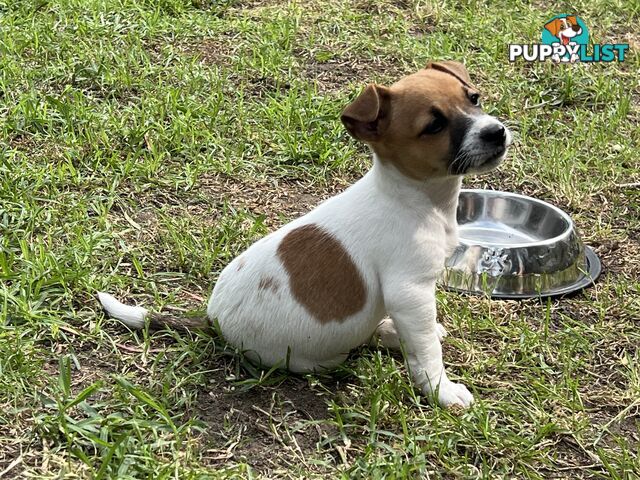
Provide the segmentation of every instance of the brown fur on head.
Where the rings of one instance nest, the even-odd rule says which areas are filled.
[[[547,29],[553,36],[557,37],[560,31],[561,31],[579,24],[577,22],[576,16],[568,16],[563,18],[557,18],[545,24],[545,29]]]
[[[445,176],[451,173],[451,166],[458,153],[466,132],[470,126],[470,117],[480,111],[477,91],[472,85],[467,71],[461,63],[448,61],[444,62],[430,62],[425,69],[401,79],[390,87],[371,84],[343,111],[341,119],[352,136],[370,145],[382,162],[392,162],[396,168],[410,178],[421,180],[432,177]]]

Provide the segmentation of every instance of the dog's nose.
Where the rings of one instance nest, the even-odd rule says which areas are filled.
[[[571,27],[574,32],[577,32],[581,30],[581,28],[577,23],[576,25],[572,25]]]
[[[504,144],[506,137],[506,132],[505,127],[501,124],[494,124],[484,128],[480,132],[480,137],[483,141],[496,144]]]

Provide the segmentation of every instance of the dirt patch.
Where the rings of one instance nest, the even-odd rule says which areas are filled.
[[[60,145],[48,139],[39,138],[39,136],[25,133],[8,135],[5,141],[7,146],[15,151],[28,156],[32,162],[37,155],[37,159],[44,158],[48,164],[61,161],[64,155],[64,148]],[[83,147],[80,152],[84,153],[86,151]]]
[[[335,434],[334,429],[323,421],[329,418],[328,403],[340,388],[338,382],[323,383],[323,390],[312,387],[304,377],[289,376],[285,381],[276,387],[256,387],[244,393],[234,393],[230,382],[221,377],[211,379],[211,388],[199,394],[195,415],[208,425],[201,439],[205,451],[204,460],[210,466],[224,466],[228,461],[246,462],[262,474],[270,478],[279,470],[303,466],[308,471],[318,471],[318,467],[307,462],[322,453],[321,443],[329,436]]]
[[[159,228],[156,210],[163,207],[166,213],[188,215],[196,218],[201,217],[203,222],[209,223],[216,219],[208,217],[212,208],[218,210],[225,204],[237,210],[247,210],[255,215],[265,216],[265,224],[271,227],[277,227],[308,212],[324,200],[333,196],[346,188],[351,183],[347,180],[338,180],[333,184],[325,186],[299,181],[272,179],[263,180],[248,178],[240,179],[220,174],[200,176],[197,187],[191,190],[186,198],[184,191],[178,196],[169,191],[140,193],[138,197],[140,205],[146,205],[138,211],[125,213],[122,207],[115,205],[112,211],[114,221],[121,217],[133,228],[149,235]]]
[[[271,229],[275,229],[293,219],[307,213],[323,200],[333,196],[346,187],[343,183],[325,187],[293,181],[242,179],[221,175],[202,175],[196,188],[189,192],[189,197],[174,195],[170,191],[142,193],[138,198],[140,205],[146,206],[137,211],[128,213],[117,207],[112,210],[114,222],[122,224],[128,223],[133,229],[128,233],[140,240],[150,240],[158,233],[160,226],[155,211],[161,208],[165,214],[188,216],[196,219],[198,223],[210,224],[218,220],[225,205],[236,210],[245,210],[256,216],[263,216],[265,225]]]
[[[389,83],[415,70],[398,61],[379,56],[372,58],[364,58],[348,53],[334,56],[329,59],[322,61],[317,60],[311,52],[298,50],[297,54],[302,64],[300,75],[305,79],[315,83],[319,92],[323,93],[337,91],[355,83],[362,85],[376,81]]]
[[[158,63],[164,63],[168,54],[166,51],[174,50],[181,55],[197,57],[201,62],[207,65],[227,66],[232,63],[232,59],[237,55],[239,42],[235,42],[233,34],[229,33],[227,34],[221,34],[215,38],[204,38],[185,40],[169,43],[165,41],[157,41],[148,43],[146,50],[152,59]]]
[[[271,93],[275,93],[282,94],[290,89],[291,87],[290,83],[267,76],[257,76],[249,79],[246,87],[246,92],[249,96],[257,98],[262,98]]]
[[[263,180],[247,179],[241,180],[221,175],[201,176],[199,183],[200,193],[208,197],[214,204],[221,205],[225,202],[232,207],[246,209],[255,214],[264,216],[266,225],[270,228],[276,228],[291,220],[307,213],[324,200],[333,196],[345,189],[349,184],[345,181],[339,181],[328,186],[320,186],[299,181],[284,181],[276,179]]]
[[[176,273],[173,281],[164,273],[160,283],[166,287],[165,293],[172,295],[171,304],[190,309],[202,308],[216,274],[235,256],[243,250],[254,240],[307,213],[324,200],[335,195],[348,186],[347,180],[338,179],[328,186],[300,181],[275,179],[261,180],[248,178],[240,179],[218,174],[201,176],[197,186],[187,191],[174,191],[170,189],[155,189],[137,193],[133,202],[115,203],[108,215],[113,234],[131,248],[134,256],[125,255],[119,266],[119,273],[139,280],[139,275],[134,266],[136,261],[142,262],[148,272],[186,272],[187,275]],[[212,235],[225,235],[226,228],[232,228],[235,233],[225,240],[224,253],[217,256],[213,264],[203,268],[198,252],[181,259],[173,255],[171,245],[178,241],[176,231],[184,231],[192,240],[194,245],[208,241]],[[147,301],[151,306],[154,300],[145,296],[147,289],[144,282],[131,287],[140,303]],[[128,291],[112,291],[120,298],[126,298]]]
[[[601,408],[596,406],[588,413],[589,425],[585,434],[585,438],[590,438],[594,444],[585,446],[593,451],[597,448],[605,448],[620,454],[622,450],[620,441],[627,443],[631,449],[636,448],[640,445],[640,437],[638,434],[638,428],[640,425],[640,410],[638,406],[628,409],[617,406],[606,408]],[[595,463],[601,463],[594,453],[589,453]]]
[[[435,26],[439,7],[425,2],[418,2],[410,0],[389,0],[385,1],[369,0],[355,0],[353,9],[372,16],[386,18],[399,16],[413,23],[410,33],[417,32],[425,33],[429,31],[433,31]]]
[[[304,376],[277,372],[272,376],[277,378],[273,385],[257,385],[247,388],[242,383],[255,378],[241,366],[242,360],[225,349],[220,343],[214,354],[196,368],[206,372],[203,383],[191,383],[186,392],[194,392],[196,401],[184,410],[183,420],[196,419],[204,424],[205,428],[198,440],[202,447],[202,463],[207,466],[221,467],[238,462],[246,462],[253,468],[270,478],[275,471],[303,466],[310,471],[318,471],[318,467],[307,461],[323,454],[321,444],[327,437],[335,435],[335,429],[326,420],[330,419],[329,402],[342,392],[343,382],[339,376],[323,377],[321,384]],[[108,352],[99,346],[101,359],[97,359],[96,351],[88,348],[76,353],[82,367],[80,371],[74,371],[74,390],[83,388],[99,378],[106,379],[123,371],[136,375],[136,382],[154,390],[156,374],[152,369],[158,366],[155,357],[161,352],[168,356],[165,361],[172,362],[180,353],[173,338],[166,335],[153,335],[149,350],[128,341],[128,334],[118,325],[107,327],[119,352]],[[194,348],[203,352],[207,346],[199,343]],[[52,364],[52,374],[57,375],[56,366]],[[354,382],[351,377],[344,382]]]
[[[281,7],[283,3],[279,0],[236,0],[232,2],[232,6],[231,11],[244,10],[252,10],[269,7]]]
[[[210,65],[214,65],[225,66],[231,63],[230,59],[237,53],[237,43],[234,45],[233,37],[230,35],[225,37],[221,36],[214,39],[208,38],[202,40],[198,42],[182,45],[178,47],[181,53],[198,56],[203,63]]]
[[[236,356],[231,356],[221,347],[204,362],[196,367],[205,372],[204,383],[187,383],[185,393],[193,393],[196,400],[183,413],[184,422],[194,418],[204,424],[204,430],[197,440],[201,444],[203,466],[228,467],[235,463],[245,462],[269,479],[278,473],[303,467],[310,472],[320,472],[322,468],[308,460],[331,454],[323,451],[322,443],[328,438],[335,436],[336,432],[330,421],[329,403],[344,389],[341,376],[323,377],[320,384],[317,378],[276,372],[273,376],[278,377],[274,385],[257,385],[245,389],[243,382],[254,378],[238,364],[242,361]],[[72,391],[76,393],[99,380],[105,381],[105,385],[90,401],[108,402],[113,394],[108,390],[114,375],[126,373],[128,377],[135,376],[135,383],[153,391],[157,388],[158,373],[153,370],[159,366],[156,358],[161,352],[167,357],[159,363],[173,362],[180,353],[172,336],[162,334],[153,336],[148,350],[131,340],[125,328],[115,324],[103,327],[113,340],[114,350],[90,340],[82,340],[74,344],[73,352],[81,368],[71,365]],[[0,454],[0,467],[5,468],[16,458],[22,458],[11,473],[17,475],[24,471],[39,472],[47,471],[49,459],[44,461],[37,455],[20,455],[25,441],[24,432],[15,431],[9,426],[0,426],[0,437],[17,439],[7,442]],[[41,442],[44,449],[53,448],[52,462],[64,463],[65,457],[56,448],[56,438],[41,437],[41,432],[33,441]],[[43,365],[43,371],[54,384],[59,374],[58,361],[50,360]],[[69,342],[62,340],[51,347],[57,352],[68,351]],[[30,424],[31,411],[24,410],[20,425]],[[198,344],[195,348],[200,351],[206,346]],[[348,378],[345,382],[356,381]]]
[[[640,275],[640,240],[636,237],[635,239],[629,238],[624,241],[605,239],[597,240],[591,244],[601,261],[603,274],[609,273],[626,277],[630,280],[637,279]]]
[[[28,135],[24,134],[18,134],[16,135],[9,135],[6,141],[7,144],[10,148],[18,150],[22,152],[30,152],[34,150],[38,147],[38,143],[34,140],[33,136]]]

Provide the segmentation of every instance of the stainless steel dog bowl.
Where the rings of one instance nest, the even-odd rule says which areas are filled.
[[[577,291],[593,283],[600,273],[600,261],[593,251],[582,243],[569,216],[557,207],[533,198],[512,193],[486,190],[461,190],[457,215],[459,230],[459,245],[447,262],[441,281],[446,288],[462,292],[487,294],[495,298],[521,298],[559,296]]]

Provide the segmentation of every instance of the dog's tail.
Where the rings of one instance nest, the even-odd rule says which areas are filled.
[[[160,329],[168,327],[185,330],[202,329],[209,329],[210,325],[206,316],[198,317],[179,317],[151,312],[145,308],[136,306],[129,306],[122,303],[110,294],[103,292],[98,292],[98,298],[105,311],[112,317],[120,321],[132,329],[142,329],[145,325],[145,323],[148,319],[150,328],[156,329]]]

